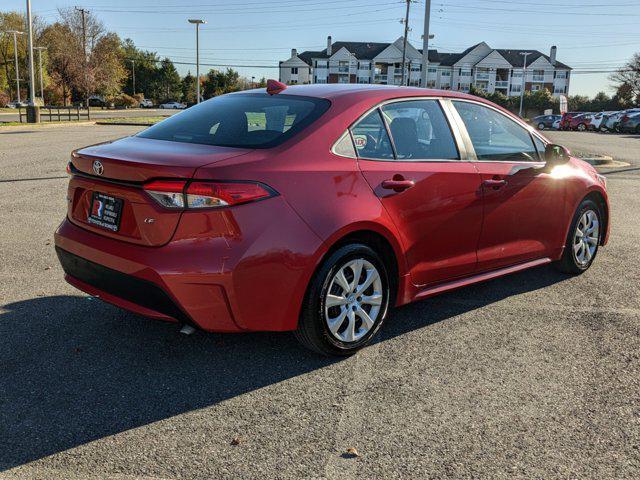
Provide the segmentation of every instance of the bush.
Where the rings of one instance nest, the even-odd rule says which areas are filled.
[[[123,93],[116,96],[112,99],[112,103],[117,107],[138,107],[140,102],[133,97]]]
[[[5,107],[7,106],[10,101],[10,99],[9,95],[4,92],[0,92],[0,108]]]

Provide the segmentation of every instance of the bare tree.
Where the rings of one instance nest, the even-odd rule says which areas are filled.
[[[638,104],[640,104],[640,53],[636,53],[627,64],[611,76],[611,80],[615,82],[618,90],[618,94],[626,96],[629,101],[634,101]]]

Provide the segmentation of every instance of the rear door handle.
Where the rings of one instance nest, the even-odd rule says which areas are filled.
[[[414,186],[415,182],[411,180],[399,180],[389,179],[383,181],[381,185],[383,189],[393,190],[399,192],[406,190]]]
[[[503,179],[488,179],[483,181],[483,185],[493,188],[497,189],[507,185],[507,181]]]

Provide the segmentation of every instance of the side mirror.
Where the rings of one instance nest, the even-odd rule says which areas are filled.
[[[547,162],[547,166],[552,167],[558,165],[563,164],[569,161],[571,155],[569,150],[565,147],[560,145],[554,144],[547,144],[545,150],[545,161]]]

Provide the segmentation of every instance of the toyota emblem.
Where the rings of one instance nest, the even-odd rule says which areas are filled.
[[[102,175],[104,170],[104,168],[101,162],[97,160],[93,162],[93,170],[96,175]]]

